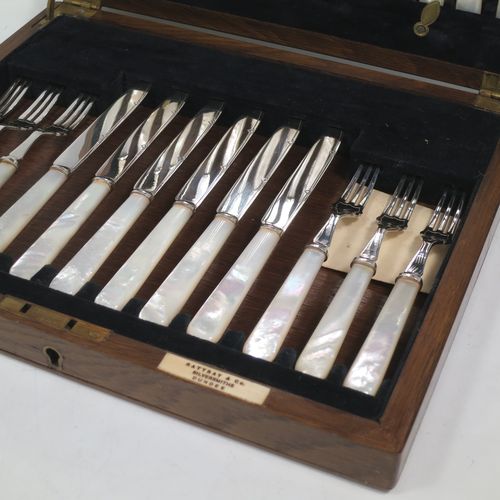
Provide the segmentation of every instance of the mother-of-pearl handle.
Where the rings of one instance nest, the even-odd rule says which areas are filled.
[[[96,298],[95,303],[120,311],[130,299],[134,297],[182,229],[191,217],[193,213],[193,207],[182,204],[174,204],[153,230],[117,272]]]
[[[236,220],[223,215],[218,214],[149,300],[140,312],[139,318],[163,325],[168,325],[181,310],[212,263],[236,225]]]
[[[266,226],[262,226],[243,252],[194,317],[188,326],[187,333],[194,336],[213,342],[220,340],[231,320],[241,304],[278,242],[280,235],[277,231]]]
[[[252,356],[270,361],[274,360],[287,334],[325,259],[325,253],[317,248],[306,248],[265,312],[248,338],[243,348],[243,352]]]
[[[17,168],[17,166],[12,162],[8,161],[4,159],[0,159],[0,188],[6,183],[15,172]]]
[[[320,378],[326,378],[329,374],[359,306],[373,275],[373,268],[360,264],[354,264],[351,268],[306,345],[298,358],[295,369],[301,372]]]
[[[68,175],[61,170],[55,168],[51,168],[20,198],[0,217],[0,252],[4,251],[7,247],[17,236],[55,193],[67,179]]]
[[[133,192],[130,197],[126,200],[57,275],[50,284],[51,288],[73,295],[77,293],[95,274],[148,205],[150,201],[148,197],[140,193]]]
[[[30,279],[46,265],[51,263],[110,191],[110,185],[102,179],[95,179],[76,199],[29,248],[14,264],[10,270],[10,274],[26,279]]]
[[[377,319],[349,371],[344,381],[344,386],[370,395],[375,396],[383,380],[401,334],[421,285],[415,281],[403,278],[399,278],[393,288]]]

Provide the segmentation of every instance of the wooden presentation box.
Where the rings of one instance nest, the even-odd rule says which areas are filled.
[[[258,1],[75,0],[54,4],[1,46],[0,91],[18,76],[35,82],[29,101],[43,85],[56,84],[67,89],[68,97],[82,91],[98,96],[94,117],[129,87],[145,82],[153,85],[146,101],[65,184],[0,257],[0,350],[157,409],[376,488],[389,489],[396,483],[486,250],[500,200],[500,20],[494,17],[494,2],[485,1],[482,15],[460,12],[447,2],[426,36],[417,36],[413,30],[425,4],[408,0]],[[294,361],[341,282],[344,274],[322,268],[275,363],[243,355],[241,346],[306,245],[321,226],[356,166],[363,162],[382,168],[377,188],[391,193],[402,174],[416,174],[425,181],[421,201],[432,207],[445,186],[454,186],[468,195],[464,221],[429,296],[420,293],[381,390],[375,398],[343,388],[341,382],[392,287],[372,281],[330,377],[324,381],[293,371]],[[188,317],[196,312],[256,231],[264,211],[312,143],[329,126],[343,131],[340,153],[280,243],[218,345],[185,334]],[[211,220],[222,197],[271,133],[291,117],[303,120],[300,137],[255,204],[243,218],[178,318],[167,328],[140,320],[136,314]],[[93,298],[166,212],[178,190],[236,117],[252,108],[263,111],[262,125],[223,180],[197,212],[132,302],[121,313],[94,304]],[[84,291],[73,297],[51,290],[47,282],[91,236],[127,196],[137,178],[208,99],[223,99],[226,108],[216,126],[146,211]],[[185,108],[132,170],[122,179],[50,266],[29,281],[8,275],[9,267],[89,183],[98,167],[156,105],[177,88],[191,95]],[[33,149],[0,193],[0,209],[2,213],[40,177],[73,136],[42,140]],[[3,131],[0,154],[6,154],[24,137],[21,132]],[[212,382],[210,375],[228,382],[224,388]]]

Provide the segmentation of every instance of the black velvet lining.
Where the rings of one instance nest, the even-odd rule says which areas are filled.
[[[428,35],[422,38],[416,36],[413,31],[413,25],[419,20],[424,4],[409,0],[303,0],[299,1],[281,0],[246,0],[241,1],[225,0],[175,0],[180,3],[281,25],[329,35],[408,53],[424,56],[465,66],[500,73],[500,20],[495,17],[496,2],[492,1],[485,1],[481,15],[456,10],[451,2],[446,2],[437,21],[432,26]]]
[[[229,118],[242,109],[259,108],[264,111],[265,120],[259,132],[265,135],[292,115],[305,118],[301,140],[307,146],[325,126],[334,126],[344,131],[346,145],[354,162],[367,161],[385,167],[385,171],[412,172],[420,176],[457,184],[471,194],[488,163],[500,134],[500,118],[468,107],[348,80],[317,72],[305,71],[290,65],[273,63],[177,42],[103,24],[67,18],[59,18],[29,40],[1,64],[3,87],[15,76],[31,77],[40,83],[50,82],[68,86],[72,92],[83,90],[101,96],[101,108],[109,103],[115,95],[134,83],[145,81],[154,85],[148,103],[153,106],[168,94],[169,89],[180,88],[190,93],[194,108],[209,98],[219,98],[229,103]],[[245,377],[375,420],[381,415],[396,379],[386,381],[375,399],[340,387],[346,368],[338,365],[325,382],[292,370],[296,352],[284,349],[274,364],[241,354],[242,332],[228,332],[220,343],[216,345],[185,335],[188,317],[180,316],[167,328],[137,319],[140,303],[132,300],[123,312],[117,312],[92,303],[100,287],[91,283],[74,298],[46,287],[55,271],[45,267],[31,282],[8,275],[11,262],[8,255],[0,255],[0,293],[9,294],[105,327],[124,335],[233,372]],[[413,339],[425,312],[425,306],[414,328]],[[395,372],[404,365],[404,355]],[[188,107],[182,113],[190,114],[192,108]]]
[[[51,81],[107,97],[120,83],[123,89],[138,81],[154,82],[150,105],[159,102],[169,88],[178,87],[199,98],[219,98],[238,106],[250,104],[265,111],[267,124],[275,124],[291,114],[309,119],[309,123],[335,127],[344,131],[344,138],[353,159],[388,166],[399,164],[424,176],[432,172],[453,179],[469,179],[483,170],[491,156],[500,132],[500,118],[488,113],[431,98],[391,90],[316,72],[306,71],[292,65],[278,64],[227,53],[222,58],[220,51],[160,38],[103,24],[62,17],[37,34],[5,60],[10,78],[21,74],[39,81]],[[310,143],[319,128],[309,125],[302,128],[301,140]],[[8,81],[4,70],[4,88]]]

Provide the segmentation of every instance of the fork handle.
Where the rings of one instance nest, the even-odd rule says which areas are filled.
[[[364,295],[374,273],[373,268],[366,265],[354,263],[300,355],[295,366],[295,370],[320,378],[326,378],[330,372],[340,349],[347,334]]]
[[[51,168],[20,198],[0,217],[0,252],[5,250],[8,246],[57,191],[67,179],[68,175],[61,170],[55,168]]]
[[[275,230],[266,226],[262,226],[230,269],[193,318],[187,329],[187,333],[202,339],[213,342],[219,341],[271,254],[280,239],[280,234]]]
[[[51,263],[106,196],[110,191],[111,187],[106,181],[96,178],[69,206],[11,267],[10,274],[26,279],[30,279],[46,265]]]
[[[408,317],[420,288],[420,283],[416,280],[399,277],[396,282],[390,294],[351,367],[343,383],[345,387],[362,392],[371,396],[375,396],[383,380]]]
[[[267,309],[248,338],[243,348],[243,352],[252,356],[269,361],[274,360],[294,321],[326,257],[325,253],[318,248],[310,247],[305,249]]]

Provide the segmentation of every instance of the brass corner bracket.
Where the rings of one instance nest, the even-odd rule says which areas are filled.
[[[48,0],[46,10],[47,14],[46,18],[49,21],[60,15],[71,15],[83,17],[91,17],[102,7],[102,0],[64,0],[61,2],[56,2],[56,0]]]
[[[500,75],[495,73],[485,72],[483,75],[482,83],[475,103],[476,107],[490,111],[500,113]]]

